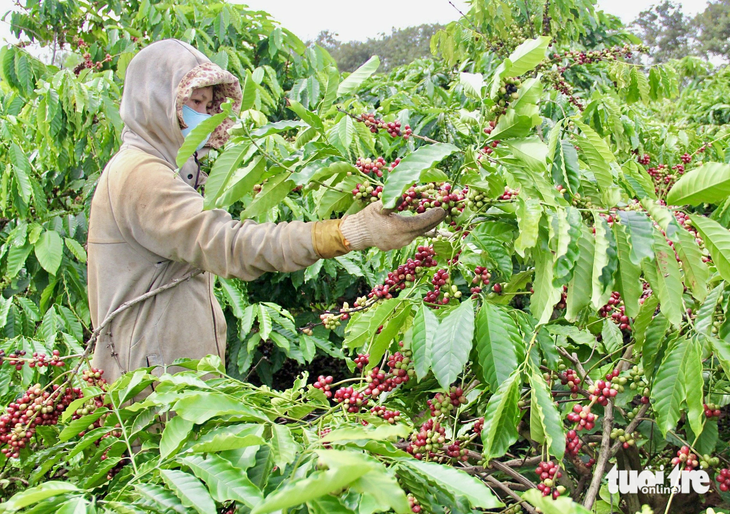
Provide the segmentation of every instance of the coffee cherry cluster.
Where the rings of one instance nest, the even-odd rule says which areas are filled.
[[[503,511],[503,514],[520,514],[524,511],[522,507],[519,503],[515,503],[507,508]]]
[[[638,158],[638,162],[643,165],[646,166],[650,164],[651,160],[651,156],[647,153],[644,154]]]
[[[330,330],[334,330],[341,325],[341,321],[349,320],[350,308],[348,302],[344,302],[342,306],[339,311],[339,314],[333,313],[324,313],[320,315],[320,319],[324,327]]]
[[[383,186],[379,185],[375,187],[358,183],[352,191],[353,196],[355,200],[365,203],[374,203],[382,198]]]
[[[583,406],[577,403],[573,408],[572,412],[568,413],[567,418],[570,422],[576,423],[575,430],[579,431],[584,429],[589,430],[594,429],[597,416],[591,412],[591,406],[589,405]]]
[[[552,87],[568,97],[568,101],[582,111],[584,107],[577,98],[573,97],[573,87],[565,80],[564,73],[573,66],[580,66],[595,63],[606,60],[614,61],[620,58],[631,58],[634,51],[647,52],[648,48],[643,45],[632,47],[628,45],[624,45],[596,51],[567,51],[563,53],[554,53],[535,69],[539,72],[543,72],[543,82],[550,84]]]
[[[467,403],[467,399],[463,395],[463,389],[460,387],[452,386],[447,394],[442,393],[438,393],[431,399],[427,401],[431,412],[431,416],[437,417],[443,414],[448,416],[452,411],[461,405]]]
[[[609,372],[606,376],[606,381],[611,383],[611,387],[615,389],[620,393],[624,391],[624,387],[628,382],[628,378],[619,376],[621,371],[616,367],[613,371]]]
[[[81,376],[81,380],[86,381],[89,385],[101,388],[102,390],[106,390],[107,381],[103,378],[104,370],[91,367],[91,368],[83,371]]]
[[[321,390],[328,399],[332,397],[331,385],[333,381],[333,376],[326,376],[320,375],[317,380],[313,385],[314,388]]]
[[[479,155],[477,155],[477,160],[481,160],[483,158],[482,157],[490,155],[494,152],[494,149],[498,147],[500,141],[496,140],[486,145],[480,150]]]
[[[566,452],[571,455],[577,456],[582,448],[583,444],[575,429],[570,429],[566,434]]]
[[[73,70],[75,75],[79,75],[83,69],[94,69],[101,70],[103,67],[105,62],[108,62],[112,60],[112,56],[107,53],[102,61],[95,62],[93,61],[89,52],[85,52],[83,55],[84,61],[76,66]]]
[[[410,359],[411,355],[410,350],[403,353],[397,352],[389,357],[388,364],[391,370],[387,373],[381,371],[379,367],[374,367],[366,377],[367,387],[363,390],[364,394],[368,396],[377,397],[382,393],[391,391],[403,383],[408,382],[414,373],[413,367]]]
[[[422,213],[434,208],[443,208],[447,213],[447,223],[453,217],[457,216],[464,210],[466,194],[468,191],[452,189],[451,183],[429,183],[424,185],[413,185],[402,195],[403,201],[398,207],[398,211],[410,211],[418,213]]]
[[[359,354],[353,359],[358,369],[362,369],[369,364],[369,354]]]
[[[381,418],[385,421],[391,424],[395,423],[401,419],[400,415],[400,411],[387,410],[385,406],[377,405],[372,407],[370,411],[373,415]]]
[[[671,463],[673,467],[678,465],[680,466],[684,466],[684,470],[690,471],[698,467],[699,463],[697,456],[691,452],[689,447],[685,445],[680,448],[677,452],[677,456],[671,459]]]
[[[610,435],[611,439],[617,439],[621,442],[624,449],[627,449],[631,446],[635,446],[635,437],[631,434],[626,434],[624,429],[616,428],[612,430]]]
[[[412,130],[409,124],[402,128],[400,121],[385,122],[384,120],[375,117],[374,113],[367,113],[355,117],[356,121],[363,123],[369,128],[372,133],[378,133],[378,130],[385,129],[391,137],[402,137],[406,140],[408,140],[412,134]]]
[[[700,460],[700,468],[705,469],[716,468],[720,463],[719,457],[714,457],[708,454],[703,454]]]
[[[709,419],[713,418],[718,418],[722,415],[718,405],[710,403],[703,404],[705,416]]]
[[[433,290],[427,292],[424,298],[424,302],[433,308],[438,309],[438,304],[444,305],[448,304],[452,295],[456,298],[461,298],[461,293],[456,286],[446,287],[449,281],[450,276],[446,269],[439,269],[432,278]],[[443,297],[441,296],[443,292]]]
[[[519,195],[519,189],[513,189],[509,187],[505,187],[505,190],[503,194],[499,196],[498,200],[502,200],[509,201]]]
[[[472,188],[468,190],[465,203],[467,207],[474,211],[480,210],[486,206],[488,201],[488,195],[475,189]]]
[[[559,373],[559,377],[563,385],[567,385],[572,393],[576,393],[578,392],[581,381],[575,370],[569,368],[564,371]]]
[[[382,177],[383,175],[382,169],[386,166],[386,162],[383,157],[377,157],[376,159],[366,158],[358,158],[355,165],[357,169],[363,173],[368,175],[372,173],[378,177]]]
[[[337,390],[334,395],[334,400],[338,403],[343,404],[347,407],[347,411],[351,413],[359,412],[361,408],[366,407],[369,401],[363,393],[356,390],[351,386],[343,387]]]
[[[537,487],[544,497],[550,496],[554,499],[556,499],[565,492],[565,486],[555,486],[556,482],[562,475],[557,464],[551,461],[542,461],[537,467],[535,471],[542,481]]]
[[[404,265],[400,265],[395,272],[389,272],[383,285],[378,285],[374,287],[368,295],[368,298],[388,299],[393,297],[392,293],[405,289],[406,283],[414,282],[424,269],[437,266],[435,259],[435,252],[432,246],[418,246],[414,259],[409,258]],[[360,306],[360,301],[357,301],[356,306]]]
[[[408,494],[407,496],[409,503],[410,508],[412,512],[416,513],[420,513],[422,509],[420,504],[416,498],[411,494]]]
[[[423,423],[418,432],[411,433],[410,442],[406,449],[407,452],[411,454],[417,459],[421,460],[431,458],[436,456],[435,450],[440,449],[446,440],[445,433],[445,428],[432,418]]]
[[[4,350],[0,350],[0,365],[6,364],[15,367],[16,370],[21,370],[25,364],[30,368],[38,368],[55,366],[56,367],[62,367],[66,364],[60,357],[60,352],[54,349],[49,359],[45,353],[33,352],[32,357],[26,358],[26,352],[23,350],[15,350],[6,355]]]
[[[444,446],[444,452],[447,457],[464,462],[468,461],[468,455],[469,451],[465,448],[461,448],[461,440],[457,440],[449,444]]]
[[[625,307],[618,291],[613,291],[608,301],[608,303],[599,309],[599,315],[603,317],[608,317],[609,315],[614,323],[619,326],[620,329],[630,332],[631,330],[630,320],[626,314]]]
[[[520,79],[516,77],[509,77],[504,80],[499,90],[499,95],[495,100],[495,104],[492,108],[492,112],[497,116],[504,114],[512,101],[516,100],[519,96],[518,91],[522,83]]]
[[[629,388],[632,390],[641,391],[645,395],[649,395],[648,384],[645,379],[644,374],[644,370],[637,365],[634,365],[629,371],[629,375],[628,380],[630,381]]]
[[[474,433],[480,436],[484,427],[484,417],[479,417],[475,423],[474,422],[473,429]]]
[[[77,388],[69,388],[61,389],[56,383],[52,387],[51,392],[43,390],[39,384],[35,384],[14,402],[10,403],[0,418],[0,442],[8,445],[0,450],[7,458],[19,458],[19,451],[28,445],[36,431],[36,427],[40,425],[56,425],[60,414],[76,399],[82,396],[81,390]]]
[[[730,469],[726,468],[722,468],[718,473],[715,478],[718,483],[719,483],[718,487],[722,492],[726,492],[730,491]]]
[[[597,380],[594,384],[590,386],[588,390],[590,394],[589,400],[600,403],[604,407],[608,404],[608,399],[615,397],[618,393],[618,384],[614,384],[601,380]]]

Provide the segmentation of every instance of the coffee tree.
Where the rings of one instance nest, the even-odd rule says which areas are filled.
[[[225,4],[177,6],[163,2],[130,4],[27,3],[25,14],[12,17],[17,32],[71,48],[64,70],[42,64],[17,47],[2,53],[6,173],[2,174],[4,283],[1,383],[6,407],[0,418],[5,512],[449,512],[696,512],[729,505],[728,416],[730,233],[730,160],[722,106],[712,104],[713,95],[725,93],[724,71],[711,72],[694,59],[644,67],[640,42],[621,32],[620,24],[585,2],[475,2],[468,14],[433,37],[434,60],[421,60],[379,76],[377,56],[343,78],[325,51],[306,47],[263,15]],[[344,255],[296,273],[269,275],[251,283],[219,279],[218,294],[229,320],[229,354],[225,363],[215,358],[180,362],[188,371],[172,375],[161,369],[139,369],[110,385],[88,362],[84,346],[91,338],[84,288],[84,243],[88,204],[98,172],[117,145],[119,80],[139,44],[169,36],[188,39],[243,79],[244,102],[229,145],[206,162],[205,208],[227,208],[237,216],[262,221],[315,220],[352,213],[377,200],[402,215],[443,208],[448,216],[441,226],[402,250]],[[706,471],[712,481],[708,494],[609,493],[604,479],[614,465],[625,471],[664,467]],[[205,135],[192,132],[177,157],[183,163]],[[82,33],[58,32],[52,23],[62,19]],[[102,8],[114,13],[114,22],[94,15]]]

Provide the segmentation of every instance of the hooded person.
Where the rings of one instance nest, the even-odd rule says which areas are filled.
[[[95,328],[124,303],[166,285],[196,270],[204,271],[119,313],[99,335],[92,365],[105,371],[105,378],[110,382],[139,367],[168,365],[180,358],[201,358],[211,353],[225,359],[226,323],[213,291],[214,275],[252,280],[269,271],[290,272],[305,268],[319,260],[374,246],[384,251],[402,247],[443,221],[444,211],[436,209],[417,216],[403,217],[384,209],[378,201],[358,213],[344,218],[313,222],[257,223],[251,220],[234,220],[225,209],[203,210],[203,198],[196,190],[206,179],[192,157],[179,171],[175,165],[177,154],[184,141],[184,132],[197,116],[189,108],[204,116],[221,112],[221,103],[230,98],[235,113],[240,110],[242,93],[238,79],[216,65],[192,46],[171,38],[151,44],[136,55],[127,67],[120,112],[125,126],[122,133],[122,145],[104,169],[91,202],[88,243],[88,280],[91,321]],[[227,119],[210,134],[206,147],[222,148],[234,121]],[[201,109],[195,109],[202,90],[210,93],[210,102]]]

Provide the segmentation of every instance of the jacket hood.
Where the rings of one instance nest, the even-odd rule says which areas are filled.
[[[182,108],[195,88],[213,86],[213,104],[207,113],[214,114],[221,112],[220,105],[229,97],[233,103],[233,112],[239,113],[242,96],[240,84],[237,78],[210,61],[206,56],[187,43],[172,38],[153,43],[140,51],[130,62],[127,68],[121,104],[120,113],[125,126],[122,133],[123,145],[137,148],[165,160],[174,169],[178,168],[175,163],[178,151],[183,143],[182,128],[186,128],[182,116]],[[206,146],[221,148],[228,139],[228,129],[234,124],[233,120],[227,119],[213,132]]]

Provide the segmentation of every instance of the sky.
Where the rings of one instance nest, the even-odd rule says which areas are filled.
[[[292,31],[304,41],[314,39],[321,30],[329,30],[338,34],[341,41],[364,40],[370,37],[376,37],[381,33],[390,33],[392,28],[401,28],[428,23],[447,23],[460,17],[457,8],[464,12],[468,10],[467,0],[356,0],[250,0],[233,0],[237,3],[244,3],[253,9],[267,11],[286,28]],[[630,23],[638,14],[662,0],[598,0],[598,6],[605,11],[618,16],[626,23]],[[703,10],[707,4],[707,0],[674,0],[683,5],[684,12],[693,15]],[[14,41],[7,23],[0,21],[0,44]],[[0,0],[0,16],[13,8],[14,0]]]

